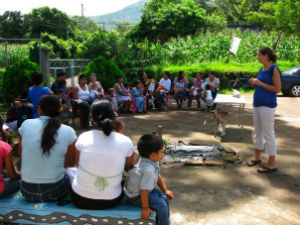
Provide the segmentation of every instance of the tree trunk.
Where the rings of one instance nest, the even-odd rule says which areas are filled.
[[[278,44],[280,40],[281,36],[283,32],[283,29],[282,31],[281,29],[279,33],[276,41],[273,45],[273,52],[275,52]]]

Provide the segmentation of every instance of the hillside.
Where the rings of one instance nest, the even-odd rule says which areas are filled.
[[[131,24],[136,24],[140,21],[141,15],[142,15],[141,10],[144,6],[145,2],[147,2],[150,0],[143,0],[141,1],[133,4],[119,11],[99,16],[94,16],[88,17],[91,19],[96,23],[100,25],[104,22],[105,22],[105,30],[109,31],[113,29],[117,29],[115,24],[121,22],[128,22]]]

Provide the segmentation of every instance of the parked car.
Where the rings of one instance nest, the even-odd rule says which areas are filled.
[[[285,95],[290,95],[295,97],[299,97],[300,95],[300,66],[296,66],[282,73],[282,83],[281,92]]]

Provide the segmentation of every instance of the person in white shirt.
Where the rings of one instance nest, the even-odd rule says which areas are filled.
[[[206,84],[205,89],[205,94],[206,108],[205,112],[209,112],[210,111],[213,104],[213,98],[210,84]]]
[[[72,184],[72,199],[75,206],[82,209],[90,209],[97,210],[110,208],[120,203],[123,196],[121,184],[124,170],[127,171],[134,167],[134,147],[131,140],[127,137],[114,131],[114,119],[115,121],[114,111],[111,104],[108,100],[95,100],[91,107],[91,114],[92,120],[96,125],[98,129],[86,132],[80,135],[76,143],[76,157],[78,164],[78,169]]]
[[[165,97],[169,92],[171,88],[171,80],[169,79],[169,75],[170,75],[168,71],[165,71],[163,75],[163,77],[160,81],[158,85],[157,92],[153,94],[155,99],[154,104],[155,102],[155,107],[159,110],[164,110],[162,109],[166,108]]]

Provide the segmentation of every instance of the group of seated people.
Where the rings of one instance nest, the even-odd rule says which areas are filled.
[[[137,143],[138,152],[141,158],[138,163],[134,165],[135,148],[130,138],[124,135],[125,124],[116,118],[112,104],[107,99],[95,100],[91,106],[91,120],[96,124],[96,129],[82,133],[78,138],[73,128],[61,123],[60,116],[61,105],[59,97],[51,93],[43,95],[38,102],[36,118],[25,120],[19,130],[19,138],[18,153],[21,157],[21,172],[17,171],[13,163],[12,150],[11,146],[0,140],[0,198],[6,197],[19,190],[26,201],[31,202],[56,202],[71,197],[73,204],[80,209],[98,210],[111,208],[121,203],[133,205],[141,208],[141,218],[148,219],[152,214],[154,209],[157,213],[156,218],[157,224],[166,225],[170,224],[169,200],[175,196],[168,190],[159,172],[159,163],[163,157],[164,145],[163,140],[157,136],[152,134],[143,135]],[[9,177],[3,178],[1,173],[5,166]],[[123,181],[123,173],[128,172],[128,179],[124,185]],[[155,188],[156,184],[160,187],[161,191]],[[0,120],[1,127],[4,120]]]

